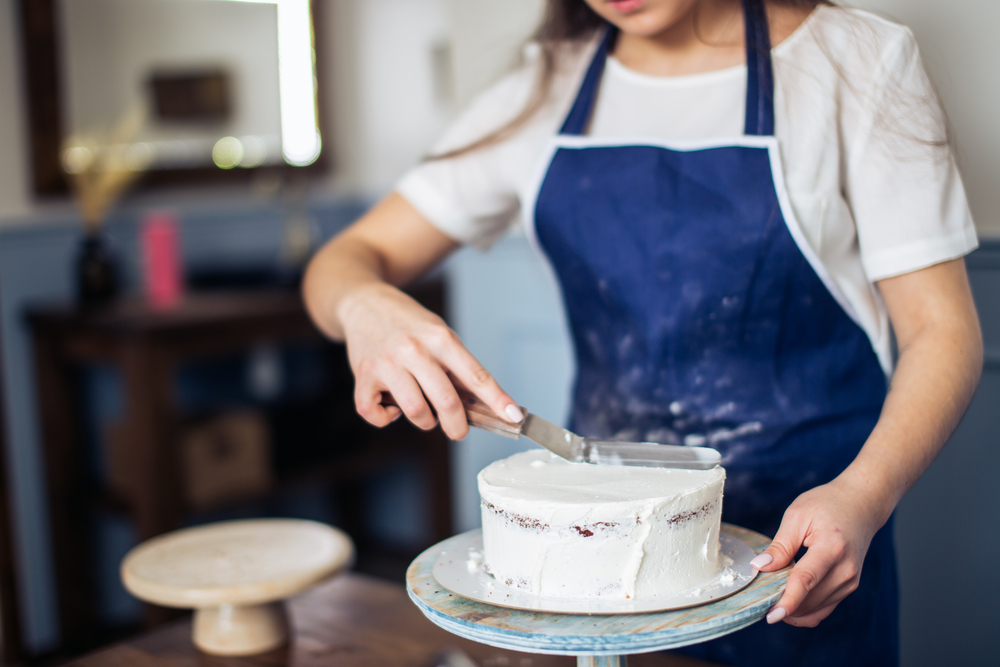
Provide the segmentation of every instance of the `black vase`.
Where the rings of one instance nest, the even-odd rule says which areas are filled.
[[[114,256],[105,238],[100,233],[88,233],[83,240],[77,257],[76,272],[78,301],[85,306],[99,305],[109,301],[117,295],[119,286],[117,269]]]

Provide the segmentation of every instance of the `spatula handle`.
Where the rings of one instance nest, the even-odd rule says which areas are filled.
[[[524,418],[515,424],[497,416],[493,409],[479,399],[475,394],[462,390],[458,390],[459,395],[463,402],[468,423],[473,426],[514,439],[518,439],[525,422]],[[521,407],[522,414],[527,416],[527,410]]]
[[[463,403],[467,420],[470,425],[501,435],[515,439],[519,437],[524,423],[524,419],[515,424],[498,417],[491,408],[472,393],[462,389],[457,389],[458,393]],[[387,392],[382,392],[381,399],[381,404],[385,406],[394,406],[399,407],[392,395]],[[525,409],[521,408],[523,414],[528,414]]]

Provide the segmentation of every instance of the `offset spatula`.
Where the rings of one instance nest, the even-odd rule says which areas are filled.
[[[526,416],[521,422],[515,424],[504,420],[497,416],[492,409],[471,393],[459,390],[459,394],[463,401],[468,423],[473,426],[511,438],[526,437],[557,455],[569,461],[606,465],[677,468],[706,470],[711,469],[721,464],[721,454],[712,448],[668,445],[644,442],[628,442],[588,439],[575,434],[521,408]],[[390,395],[383,393],[382,404],[387,405],[396,405]]]

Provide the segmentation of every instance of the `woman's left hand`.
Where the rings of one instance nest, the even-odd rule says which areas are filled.
[[[838,603],[857,588],[864,559],[874,534],[884,523],[885,515],[871,499],[843,479],[838,479],[801,494],[787,509],[772,544],[751,562],[761,571],[768,572],[778,570],[790,564],[801,547],[807,547],[808,551],[792,569],[783,595],[767,615],[767,623],[776,623],[782,620],[794,626],[814,627],[830,614]]]

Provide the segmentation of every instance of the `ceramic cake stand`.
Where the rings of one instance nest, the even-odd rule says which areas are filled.
[[[437,582],[432,571],[438,556],[454,541],[460,540],[469,534],[463,534],[449,539],[425,551],[410,566],[407,573],[407,589],[412,600],[432,622],[459,636],[503,649],[537,653],[577,656],[578,667],[625,667],[627,655],[676,648],[717,638],[756,623],[780,597],[790,572],[790,567],[771,573],[761,573],[745,588],[726,598],[695,607],[648,613],[624,614],[573,614],[518,610],[475,601],[452,593]],[[760,554],[770,543],[770,539],[758,533],[723,523],[722,531],[740,540]]]
[[[275,648],[287,642],[289,627],[283,599],[301,592],[347,567],[353,559],[354,549],[350,540],[343,532],[321,523],[292,519],[260,519],[210,524],[176,531],[148,540],[128,553],[120,566],[123,584],[135,597],[164,606],[196,609],[193,625],[193,641],[200,650],[217,655],[250,655]]]

